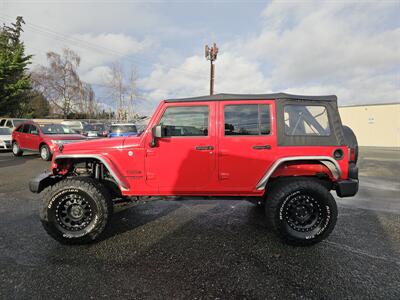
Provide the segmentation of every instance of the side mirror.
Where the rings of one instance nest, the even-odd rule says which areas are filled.
[[[164,127],[161,125],[157,125],[152,128],[152,136],[151,147],[156,147],[156,139],[161,138],[165,136],[165,127]]]
[[[157,138],[161,138],[165,136],[165,127],[162,126],[162,125],[158,125],[152,128],[152,133],[153,137]]]

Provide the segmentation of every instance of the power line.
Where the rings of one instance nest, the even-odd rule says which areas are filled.
[[[68,41],[74,43],[74,45],[79,44],[83,47],[88,49],[95,50],[99,50],[103,52],[117,56],[124,60],[128,61],[134,64],[142,65],[145,64],[153,66],[155,62],[151,62],[145,59],[136,60],[131,58],[132,57],[127,57],[128,55],[109,48],[92,43],[72,36],[57,32],[47,28],[31,23],[29,23],[24,25],[30,28],[37,33],[46,35],[51,37],[62,42]],[[188,74],[193,75],[200,78],[206,78],[203,74],[195,72],[174,69],[174,73]],[[0,18],[3,21],[13,21],[13,17],[3,14],[5,13],[0,13],[5,19]]]

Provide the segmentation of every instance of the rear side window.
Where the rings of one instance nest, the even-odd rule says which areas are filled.
[[[3,126],[4,126],[6,120],[5,119],[1,119],[0,123],[0,127]]]
[[[286,105],[284,108],[285,134],[289,135],[302,136],[329,136],[331,132],[328,114],[325,106],[317,106],[312,105],[308,106],[302,105]]]
[[[39,133],[38,132],[38,128],[36,126],[32,125],[30,127],[30,134],[38,135]]]
[[[224,108],[224,118],[225,134],[226,136],[235,135],[269,135],[271,131],[270,113],[270,109],[269,105],[261,104],[244,104],[242,105],[226,105]]]
[[[159,122],[159,125],[163,125],[165,128],[165,132],[166,136],[208,136],[208,130],[209,110],[208,106],[195,106],[179,107],[175,107],[168,107],[165,111],[162,117]]]

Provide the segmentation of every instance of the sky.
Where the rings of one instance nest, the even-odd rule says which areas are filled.
[[[34,55],[32,67],[47,63],[45,54],[49,51],[60,51],[65,47],[71,48],[81,56],[79,71],[82,80],[93,85],[98,101],[105,107],[115,107],[104,87],[112,63],[118,61],[129,71],[132,67],[137,71],[139,95],[134,108],[142,114],[150,114],[162,99],[205,95],[209,93],[209,63],[204,56],[204,46],[216,42],[220,50],[216,62],[215,93],[258,93],[281,92],[312,95],[336,94],[340,106],[361,104],[400,102],[400,1],[364,1],[360,2],[342,1],[226,1],[222,0],[212,1],[189,0],[185,1],[83,0],[0,0],[0,23],[9,23],[19,15],[23,16],[26,23],[23,36],[27,52]]]

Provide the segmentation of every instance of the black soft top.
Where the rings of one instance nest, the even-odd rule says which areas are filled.
[[[213,101],[241,100],[273,100],[284,99],[289,100],[287,99],[300,100],[313,100],[328,101],[332,101],[336,102],[338,98],[334,95],[314,96],[299,95],[295,95],[284,93],[259,94],[233,94],[221,93],[219,94],[204,96],[186,98],[170,99],[165,100],[165,102],[190,102]]]

